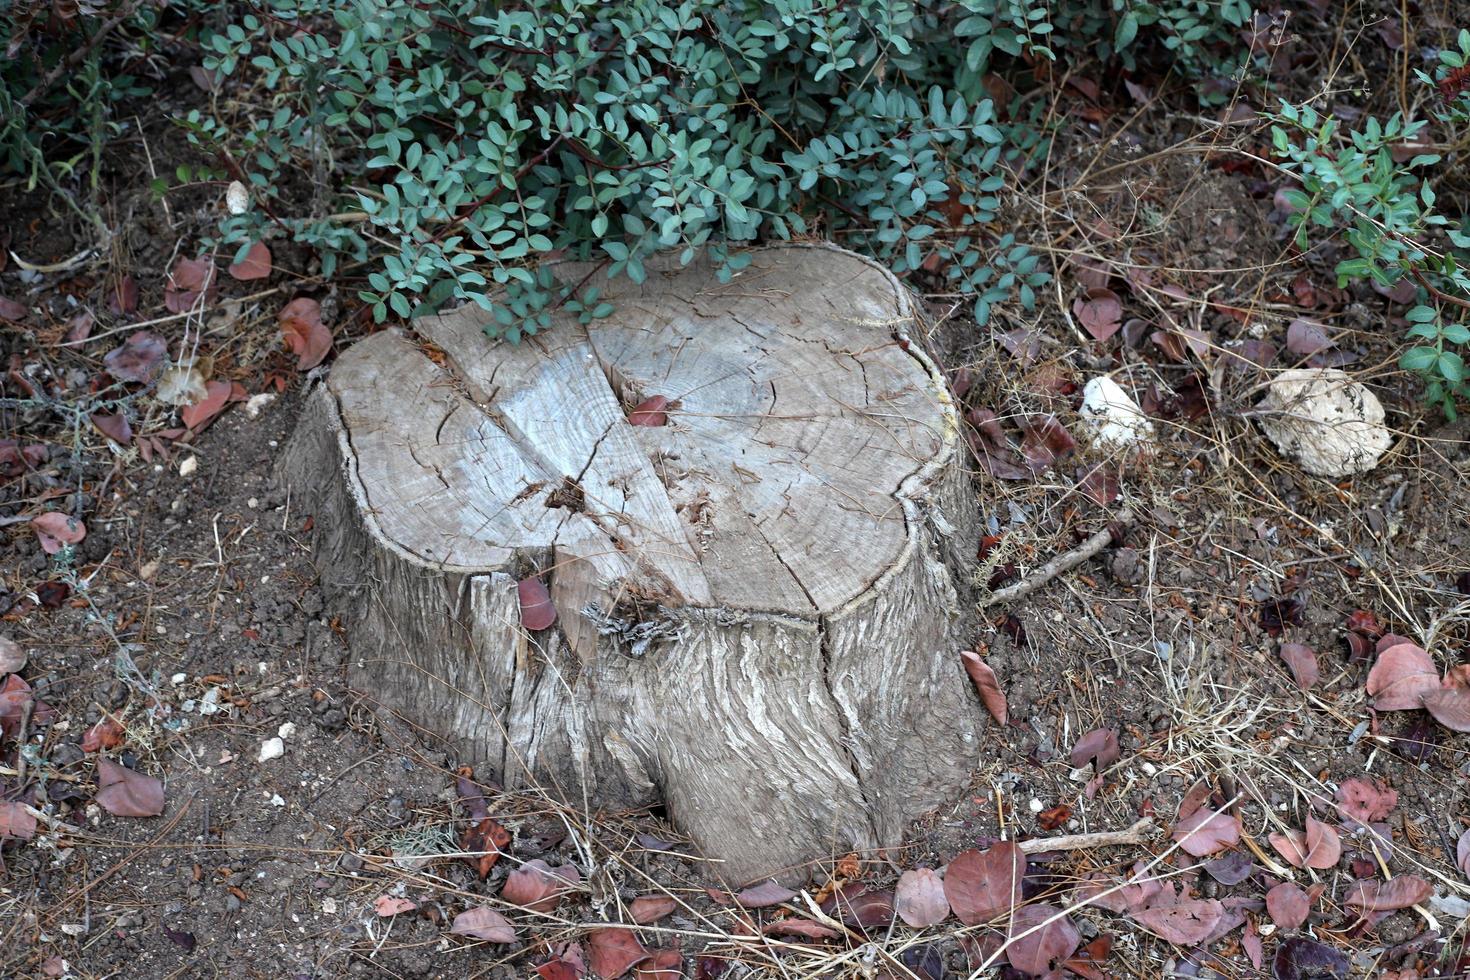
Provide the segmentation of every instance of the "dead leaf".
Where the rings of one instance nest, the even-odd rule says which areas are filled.
[[[1433,887],[1426,879],[1413,875],[1400,875],[1388,881],[1369,880],[1357,881],[1351,884],[1343,897],[1343,904],[1364,911],[1388,911],[1411,907],[1424,901],[1433,893]]]
[[[1208,899],[1147,908],[1131,913],[1130,917],[1151,933],[1175,945],[1190,946],[1203,942],[1215,929],[1225,910],[1218,900]]]
[[[272,270],[272,254],[263,241],[252,244],[243,258],[229,267],[227,272],[238,281],[250,281],[268,278]]]
[[[109,311],[118,316],[127,316],[136,312],[139,299],[139,289],[135,280],[131,275],[125,275],[109,284],[106,299],[106,304]]]
[[[982,702],[995,719],[1002,725],[1006,724],[1008,719],[1008,706],[1006,698],[1000,687],[994,670],[975,653],[970,651],[962,651],[961,655],[965,669],[976,689]]]
[[[1287,939],[1278,947],[1273,960],[1273,976],[1279,980],[1347,980],[1351,966],[1349,958],[1344,952],[1311,939],[1299,936]]]
[[[1374,708],[1381,711],[1398,710],[1412,710],[1422,707],[1424,696],[1439,687],[1439,674],[1430,655],[1421,647],[1413,643],[1402,642],[1381,650],[1367,680],[1366,687],[1368,694],[1374,696]]]
[[[1027,859],[1014,842],[1006,841],[994,845],[984,852],[972,849],[962,852],[951,861],[945,872],[943,887],[945,896],[958,919],[965,925],[974,925],[987,922],[1003,914],[1007,914],[1019,903]]]
[[[1312,355],[1331,348],[1334,344],[1323,325],[1304,319],[1295,319],[1288,326],[1286,347],[1289,351],[1303,357]]]
[[[640,925],[646,925],[656,921],[671,913],[677,906],[677,902],[671,897],[660,895],[638,896],[629,904],[629,913],[633,921]]]
[[[450,933],[499,944],[513,943],[516,938],[515,927],[502,915],[490,907],[481,906],[458,913],[450,926]]]
[[[45,553],[55,555],[67,546],[77,544],[85,538],[88,529],[82,521],[60,512],[49,511],[41,514],[31,520],[31,524]]]
[[[124,727],[109,713],[89,728],[84,735],[81,744],[84,752],[91,753],[113,748],[123,744],[125,737]]]
[[[1470,692],[1461,687],[1442,687],[1426,693],[1423,697],[1423,705],[1440,724],[1454,731],[1461,732],[1470,732]]]
[[[21,802],[0,802],[0,838],[13,838],[27,841],[32,838],[37,828],[37,820]]]
[[[0,735],[13,738],[17,735],[21,718],[27,702],[33,702],[32,718],[35,723],[48,723],[55,719],[55,711],[51,706],[35,698],[31,687],[21,676],[11,673],[0,684]],[[37,589],[38,597],[44,585]]]
[[[553,911],[565,895],[582,882],[578,869],[570,864],[555,868],[550,867],[544,860],[536,859],[524,863],[509,874],[502,888],[501,899],[530,911],[547,913]]]
[[[796,896],[796,892],[778,885],[772,881],[765,881],[732,895],[733,900],[744,908],[755,909],[768,907],[789,901]]]
[[[822,940],[836,938],[842,934],[835,929],[805,918],[784,918],[767,923],[760,932],[766,935],[796,935],[806,938]]]
[[[1341,783],[1336,793],[1338,809],[1343,817],[1365,825],[1382,821],[1397,807],[1398,794],[1379,780],[1362,777],[1353,777]]]
[[[1280,655],[1291,671],[1298,687],[1303,690],[1309,689],[1318,681],[1320,674],[1316,654],[1312,648],[1303,644],[1293,643],[1282,643],[1280,649]]]
[[[1340,837],[1336,830],[1329,825],[1308,817],[1306,831],[1291,831],[1269,834],[1269,840],[1273,846],[1292,867],[1301,868],[1328,869],[1337,864],[1341,854]]]
[[[18,322],[23,320],[29,314],[26,306],[0,294],[0,319]]]
[[[8,637],[0,636],[0,674],[15,673],[23,669],[28,661],[28,656],[25,650],[13,640]]]
[[[650,957],[638,966],[635,975],[638,980],[683,980],[683,955],[678,949],[657,949],[651,952]]]
[[[1071,806],[1065,803],[1061,803],[1037,813],[1037,825],[1044,831],[1054,831],[1072,819],[1073,813]]]
[[[895,902],[893,891],[871,887],[855,880],[839,886],[830,897],[819,906],[824,912],[839,919],[847,925],[867,929],[875,927],[886,927],[892,923],[895,916]]]
[[[1080,324],[1096,341],[1105,341],[1115,334],[1122,325],[1122,304],[1118,296],[1111,290],[1105,287],[1094,287],[1088,289],[1085,297],[1079,298],[1073,304],[1073,312]]]
[[[90,420],[97,430],[114,442],[125,447],[131,445],[133,436],[129,421],[124,413],[120,411],[115,413],[94,412],[90,416]]]
[[[1054,906],[1045,904],[1026,905],[1017,910],[1010,923],[1006,951],[1009,962],[1016,969],[1033,976],[1050,975],[1054,964],[1070,959],[1080,943],[1080,934],[1067,915]]]
[[[1284,882],[1275,886],[1268,891],[1265,899],[1267,911],[1273,922],[1280,928],[1293,931],[1300,927],[1308,918],[1311,903],[1305,890],[1293,882]]]
[[[1182,850],[1195,857],[1202,857],[1238,843],[1240,839],[1240,825],[1237,817],[1202,807],[1178,822],[1173,833],[1173,839],[1179,842]]]
[[[935,870],[927,868],[915,868],[904,872],[900,877],[895,889],[895,908],[898,915],[906,924],[916,929],[936,925],[947,917],[950,911],[944,890],[944,883]]]
[[[1264,959],[1264,945],[1254,919],[1247,921],[1245,930],[1241,938],[1241,944],[1253,968],[1259,972]]]
[[[320,305],[316,300],[300,296],[290,302],[278,312],[278,322],[288,348],[298,356],[298,369],[304,371],[315,367],[324,360],[332,345],[332,332],[322,323]]]
[[[1090,763],[1099,771],[1106,769],[1120,758],[1120,749],[1116,732],[1107,728],[1096,728],[1082,735],[1071,750],[1070,759],[1073,768],[1082,768]]]
[[[152,381],[166,357],[168,347],[161,337],[146,330],[139,330],[130,335],[122,344],[103,357],[104,367],[112,377],[121,381],[146,384]]]
[[[128,817],[140,817],[157,816],[163,812],[165,804],[164,786],[159,779],[135,771],[105,758],[98,758],[97,763],[97,780],[98,790],[95,797],[97,804],[115,816]]]
[[[216,418],[231,401],[242,400],[244,396],[244,390],[239,385],[219,380],[206,382],[205,389],[205,397],[196,403],[187,405],[180,410],[180,419],[187,428],[196,432],[200,431]]]
[[[416,909],[417,905],[412,901],[402,897],[383,894],[374,901],[374,910],[379,917],[389,917]]]
[[[177,314],[189,311],[203,298],[206,303],[212,302],[217,291],[217,278],[212,258],[201,256],[197,259],[179,258],[167,278],[164,295],[165,305],[170,312]]]
[[[557,619],[557,612],[544,582],[537,576],[518,581],[517,585],[521,624],[523,628],[533,631],[549,628]]]
[[[592,930],[588,942],[590,967],[603,980],[615,980],[635,965],[647,959],[651,954],[642,945],[633,931],[623,927],[606,927]]]
[[[466,859],[476,865],[480,879],[483,881],[511,841],[511,834],[493,818],[487,816],[471,827],[466,828],[461,839],[461,849],[470,852],[484,852]]]
[[[1456,854],[1456,866],[1470,880],[1470,830],[1466,830],[1460,837],[1457,843]]]
[[[656,395],[646,399],[629,411],[627,418],[630,425],[642,427],[658,427],[667,425],[667,414],[666,409],[669,403],[669,398],[661,395]]]

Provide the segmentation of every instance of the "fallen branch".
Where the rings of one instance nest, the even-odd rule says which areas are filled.
[[[1101,552],[1114,539],[1111,525],[1094,534],[1076,548],[1050,560],[1019,582],[994,591],[979,603],[982,608],[995,604],[1014,601],[1032,593],[1060,575],[1072,569]],[[1114,519],[1115,523],[1125,524],[1131,520],[1131,512],[1124,508]]]
[[[1106,831],[1062,836],[1054,838],[1038,838],[1021,842],[1018,846],[1025,855],[1044,852],[1078,850],[1111,846],[1139,845],[1146,843],[1157,832],[1151,818],[1145,817],[1123,831]]]

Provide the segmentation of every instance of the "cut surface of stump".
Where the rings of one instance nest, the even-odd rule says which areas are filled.
[[[295,509],[310,512],[322,588],[349,628],[353,686],[443,736],[510,788],[539,786],[561,800],[611,809],[661,803],[731,882],[750,879],[851,850],[896,844],[908,821],[959,794],[977,760],[979,709],[960,666],[963,576],[952,556],[975,546],[976,503],[965,472],[954,408],[935,366],[904,339],[918,315],[903,287],[880,265],[833,247],[792,246],[754,251],[751,266],[723,285],[706,264],[651,263],[646,283],[607,283],[613,315],[583,327],[572,316],[518,345],[488,339],[485,313],[473,307],[415,323],[418,338],[390,329],[347,349],[312,395],[281,463]],[[521,592],[532,601],[543,583],[557,614],[547,628],[545,606],[522,621]],[[591,267],[557,266],[561,281],[578,283]]]

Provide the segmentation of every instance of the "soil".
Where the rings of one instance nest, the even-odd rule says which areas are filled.
[[[1160,437],[1146,459],[1122,469],[1119,501],[1102,507],[1077,488],[1079,472],[1119,463],[1083,445],[1035,481],[975,476],[989,535],[980,574],[994,585],[1028,571],[1129,511],[1111,548],[1016,604],[992,608],[974,646],[997,673],[1009,704],[1008,724],[986,723],[975,778],[894,851],[811,865],[811,892],[838,876],[888,888],[904,868],[943,866],[959,852],[998,841],[1123,828],[1148,815],[1167,833],[1146,846],[1034,855],[1025,893],[1053,899],[1091,873],[1115,876],[1169,848],[1168,832],[1189,792],[1239,816],[1253,873],[1226,886],[1175,850],[1165,864],[1201,897],[1234,898],[1263,934],[1268,962],[1282,943],[1259,899],[1278,879],[1268,835],[1315,818],[1341,825],[1332,800],[1345,779],[1370,774],[1397,790],[1389,871],[1424,876],[1455,904],[1431,906],[1448,945],[1425,941],[1422,913],[1401,910],[1366,928],[1339,904],[1348,882],[1379,871],[1367,838],[1344,831],[1341,862],[1297,879],[1328,886],[1310,921],[1311,935],[1348,953],[1354,976],[1461,976],[1466,888],[1454,851],[1470,820],[1470,742],[1412,712],[1374,713],[1363,688],[1372,657],[1351,655],[1347,617],[1364,609],[1385,629],[1426,643],[1442,669],[1469,660],[1470,424],[1444,422],[1394,364],[1405,306],[1365,288],[1337,289],[1329,253],[1289,258],[1265,173],[1228,166],[1219,146],[1253,138],[1158,106],[1126,125],[1131,104],[1098,120],[1089,100],[1067,89],[1058,146],[1044,164],[1057,197],[1044,212],[1022,194],[1010,219],[1053,245],[1058,275],[1033,314],[1011,308],[980,329],[945,297],[930,297],[937,326],[924,340],[954,376],[965,407],[993,409],[1014,437],[1019,417],[1050,412],[1075,429],[1081,383],[1108,372],[1150,408]],[[47,446],[47,460],[0,485],[0,630],[29,654],[21,675],[56,715],[31,723],[23,768],[15,738],[4,740],[4,799],[30,801],[70,826],[4,844],[0,973],[6,976],[526,976],[565,944],[627,917],[634,896],[670,893],[680,905],[640,936],[646,947],[681,947],[689,976],[852,975],[865,954],[875,976],[969,975],[984,935],[975,929],[890,930],[844,961],[841,943],[775,947],[741,935],[743,916],[705,891],[720,880],[656,813],[596,813],[480,783],[487,809],[512,838],[484,881],[460,851],[471,808],[453,749],[344,683],[354,625],[327,616],[304,538],[311,517],[269,480],[307,382],[281,347],[274,312],[296,293],[323,298],[339,348],[368,329],[316,278],[306,252],[282,248],[266,283],[223,282],[218,310],[203,322],[172,320],[153,326],[178,351],[188,322],[219,376],[279,397],[252,413],[237,403],[201,432],[161,437],[152,459],[103,439],[77,412],[29,403],[0,408],[1,437]],[[162,316],[163,271],[212,227],[222,187],[192,188],[162,205],[123,163],[137,148],[125,140],[111,150],[110,211],[129,229],[116,255],[38,278],[0,267],[0,292],[31,308],[0,337],[8,367],[84,409],[103,357],[140,322]],[[1287,322],[1303,315],[1329,324],[1346,368],[1382,398],[1397,441],[1374,471],[1336,482],[1308,476],[1275,454],[1250,415],[1263,373],[1217,366],[1244,339],[1274,342],[1283,368]],[[1236,931],[1206,949],[1172,947],[1113,914],[1087,907],[1073,916],[1084,940],[1112,937],[1102,969],[1111,977],[1258,976]],[[115,817],[94,802],[97,754],[81,748],[84,734],[108,713],[123,723],[124,739],[101,754],[163,781],[166,806],[157,818]],[[86,242],[12,182],[0,194],[14,251],[34,263],[58,262]],[[582,886],[549,914],[494,904],[511,867],[533,859],[579,868]],[[1070,313],[1089,263],[1100,264],[1140,327],[1103,344],[1084,338]],[[89,529],[70,566],[43,554],[27,520],[43,508],[76,512]],[[517,925],[513,944],[474,942],[448,932],[455,915],[489,902]],[[1070,764],[1077,738],[1098,727],[1116,731],[1122,756],[1101,774]],[[192,157],[159,103],[141,129],[162,170]],[[1301,690],[1279,655],[1283,642],[1314,649],[1321,680]],[[1209,337],[1203,356],[1150,338],[1170,318]],[[142,287],[136,315],[108,313],[104,291],[126,273]],[[139,396],[137,435],[177,430],[166,408]],[[92,341],[62,347],[67,318],[83,306],[97,314]],[[1024,362],[1000,338],[1014,330],[1040,347]],[[395,916],[378,914],[384,896],[415,903]],[[12,373],[3,395],[26,398]],[[1125,133],[1099,153],[1101,131]]]

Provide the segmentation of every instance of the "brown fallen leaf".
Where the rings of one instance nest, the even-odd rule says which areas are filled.
[[[1280,656],[1291,671],[1296,684],[1300,689],[1305,690],[1315,685],[1320,676],[1318,663],[1315,651],[1307,645],[1295,643],[1282,643],[1280,649]]]
[[[1362,777],[1352,777],[1342,782],[1336,792],[1337,808],[1344,818],[1366,825],[1384,820],[1397,807],[1398,793],[1379,780]]]
[[[212,302],[217,292],[217,278],[213,261],[209,256],[201,256],[196,259],[179,258],[168,275],[164,292],[165,305],[171,313],[180,314],[191,310],[202,297],[206,303]]]
[[[794,935],[806,938],[822,940],[837,938],[842,934],[835,929],[805,918],[784,918],[767,923],[760,932],[765,935]]]
[[[947,917],[950,910],[944,891],[943,881],[932,868],[915,868],[906,871],[901,875],[895,888],[894,899],[895,909],[900,919],[913,928],[923,928],[937,924]]]
[[[1454,731],[1461,732],[1470,732],[1470,692],[1461,687],[1441,687],[1423,694],[1423,705],[1440,724]]]
[[[379,917],[389,917],[416,909],[417,903],[403,897],[382,894],[374,902],[374,910]]]
[[[477,867],[479,877],[483,882],[511,840],[511,834],[493,818],[487,816],[474,825],[465,829],[461,839],[461,849],[470,852],[485,852],[465,858]]]
[[[1026,858],[1014,841],[999,842],[985,851],[970,849],[956,856],[947,867],[944,878],[944,895],[956,916],[964,925],[977,925],[1009,913],[1020,901],[1022,880],[1025,874]]]
[[[634,898],[629,906],[629,914],[633,921],[640,925],[645,925],[655,922],[674,911],[677,906],[676,900],[670,897],[662,895],[651,895]]]
[[[1117,294],[1104,286],[1088,288],[1086,295],[1074,301],[1072,310],[1078,321],[1094,340],[1105,341],[1115,334],[1122,325],[1122,304]]]
[[[31,520],[32,528],[36,533],[42,548],[48,554],[56,554],[66,547],[80,542],[85,538],[87,531],[86,525],[80,520],[63,513],[51,511],[40,514]]]
[[[1273,922],[1280,928],[1293,931],[1300,927],[1307,919],[1310,911],[1310,901],[1305,890],[1293,882],[1283,882],[1269,890],[1265,899],[1267,911]]]
[[[125,739],[124,727],[109,713],[88,729],[82,739],[82,748],[84,752],[91,753],[116,747],[122,744]]]
[[[513,943],[517,937],[514,926],[498,912],[488,907],[481,906],[464,911],[455,917],[450,928],[450,933],[499,944]]]
[[[1387,881],[1369,880],[1354,881],[1348,888],[1343,899],[1344,905],[1364,911],[1388,911],[1411,907],[1424,901],[1433,893],[1433,887],[1426,879],[1413,875],[1401,875]]]
[[[1413,643],[1402,642],[1381,650],[1368,676],[1366,684],[1367,694],[1374,696],[1374,708],[1381,711],[1398,710],[1412,710],[1422,707],[1424,696],[1440,687],[1439,673],[1431,656],[1421,647]]]
[[[32,839],[37,828],[37,820],[21,802],[0,802],[0,840],[7,837],[23,840]]]
[[[1218,900],[1208,899],[1147,908],[1131,913],[1130,917],[1154,935],[1180,946],[1191,946],[1204,941],[1215,929],[1225,910]]]
[[[1308,817],[1306,831],[1290,830],[1284,833],[1270,833],[1269,838],[1272,845],[1291,866],[1301,868],[1328,869],[1337,864],[1341,854],[1341,844],[1338,832],[1329,825]]]
[[[205,384],[206,396],[196,403],[187,405],[180,409],[180,419],[187,428],[195,433],[201,431],[211,422],[232,402],[245,400],[246,394],[241,385],[220,380],[212,380]]]
[[[229,267],[227,272],[238,281],[249,281],[268,278],[272,270],[272,254],[264,242],[256,242],[250,246],[244,257]]]
[[[520,580],[517,584],[521,626],[527,630],[534,631],[549,628],[557,619],[557,611],[544,582],[538,576]]]
[[[106,758],[98,758],[97,763],[97,780],[98,790],[95,797],[97,804],[115,816],[130,817],[144,817],[157,816],[163,812],[165,804],[165,795],[162,782],[158,779],[125,767]]]
[[[683,955],[678,949],[670,948],[668,949],[657,949],[652,952],[649,958],[637,966],[635,973],[637,980],[683,980]]]
[[[765,881],[736,893],[731,896],[736,903],[745,908],[750,909],[764,908],[790,901],[797,893],[781,886],[772,881]]]
[[[651,954],[641,943],[633,931],[623,927],[605,927],[592,930],[588,940],[588,956],[590,968],[603,980],[616,980],[635,965],[647,959]]]
[[[511,872],[502,887],[501,898],[510,904],[519,906],[529,911],[547,913],[553,911],[567,893],[581,883],[581,877],[577,868],[570,864],[554,868],[541,859],[534,859],[523,864]]]
[[[630,425],[642,427],[660,427],[667,425],[667,413],[666,409],[669,403],[669,398],[661,395],[655,395],[644,400],[628,412],[627,418]]]
[[[114,442],[125,447],[131,445],[133,436],[129,421],[123,412],[111,413],[96,412],[90,415],[90,420],[95,428],[105,436]]]
[[[1107,728],[1096,728],[1081,736],[1071,750],[1070,759],[1073,768],[1083,768],[1091,762],[1098,771],[1108,768],[1120,757],[1120,749],[1116,732]]]
[[[977,653],[962,650],[961,655],[965,669],[976,689],[982,702],[995,719],[1004,726],[1008,720],[1008,704],[994,671]]]
[[[1026,905],[1017,911],[1010,922],[1006,952],[1010,964],[1021,972],[1038,977],[1050,974],[1073,955],[1080,943],[1080,934],[1067,915],[1059,908],[1046,904]]]
[[[278,312],[278,322],[288,348],[298,356],[298,369],[304,371],[315,367],[323,361],[331,348],[333,340],[332,333],[322,322],[320,305],[316,300],[300,296],[290,302]]]
[[[1202,857],[1238,843],[1240,839],[1240,824],[1238,819],[1232,815],[1203,807],[1178,822],[1173,833],[1173,839],[1179,843],[1182,850],[1195,857]]]

